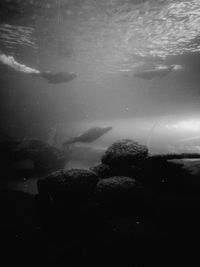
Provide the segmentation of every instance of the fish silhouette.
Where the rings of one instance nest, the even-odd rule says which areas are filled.
[[[69,82],[76,78],[78,76],[74,73],[62,72],[54,73],[46,71],[47,72],[40,72],[39,76],[48,80],[48,83],[55,84]]]
[[[153,79],[155,77],[163,77],[167,75],[174,69],[174,65],[170,65],[170,66],[159,67],[152,69],[146,70],[139,72],[134,73],[133,76],[137,78],[149,80]]]
[[[92,142],[96,140],[109,131],[112,130],[112,126],[107,126],[109,127],[94,127],[89,129],[83,133],[73,138],[71,138],[63,143],[63,146],[67,146],[71,144],[73,144],[79,142],[84,143],[88,143]]]
[[[1,50],[0,53],[0,63],[18,72],[22,72],[36,77],[41,77],[48,80],[49,83],[54,84],[70,82],[78,76],[75,73],[71,72],[59,72],[55,73],[48,71],[40,71],[36,69],[30,67],[20,63],[18,61],[17,62],[13,56],[8,56],[4,54],[1,53]]]

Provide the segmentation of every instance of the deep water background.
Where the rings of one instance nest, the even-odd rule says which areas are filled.
[[[68,138],[76,136],[91,127],[100,126],[113,126],[113,130],[94,142],[86,145],[76,144],[73,151],[72,159],[66,167],[87,167],[99,161],[104,150],[114,141],[123,138],[134,139],[148,146],[151,153],[166,152],[174,152],[176,143],[189,138],[198,137],[200,129],[199,124],[199,81],[199,32],[198,23],[200,8],[198,1],[187,2],[170,0],[166,1],[133,1],[127,0],[97,1],[93,0],[75,1],[66,0],[30,1],[19,0],[15,1],[9,1],[3,0],[0,5],[1,9],[0,34],[0,48],[1,54],[14,57],[17,62],[40,71],[65,72],[75,72],[78,77],[69,83],[50,84],[44,79],[16,71],[0,63],[1,74],[0,79],[1,88],[0,95],[1,133],[16,138],[36,138],[47,142],[52,128],[56,134],[54,146],[60,147]],[[158,66],[168,66],[172,64],[180,65],[180,69],[171,71],[168,75],[161,77],[157,76],[149,80],[136,78],[133,73]],[[199,149],[198,143],[194,148]],[[190,148],[195,146],[190,144]]]
[[[113,134],[113,139],[134,135],[137,130],[135,119],[149,123],[148,127],[144,130],[145,142],[154,123],[165,121],[167,116],[173,116],[179,120],[187,116],[191,118],[199,116],[199,60],[198,46],[198,29],[193,25],[199,10],[198,2],[194,1],[196,7],[196,17],[188,11],[189,8],[193,9],[189,4],[183,7],[176,1],[121,1],[93,1],[49,1],[42,3],[35,1],[2,1],[1,6],[2,13],[1,24],[1,52],[7,55],[12,55],[19,62],[39,70],[62,71],[73,71],[77,74],[78,78],[72,82],[54,85],[49,84],[44,80],[11,70],[1,64],[1,128],[10,135],[22,138],[26,136],[47,139],[49,128],[56,127],[58,136],[62,132],[62,138],[67,138],[69,134],[73,136],[92,125],[112,124],[112,120],[115,120],[116,130]],[[184,66],[184,70],[171,72],[168,76],[147,80],[137,79],[131,74],[139,67],[153,65],[157,62],[164,64],[180,64]],[[159,18],[164,11],[168,10],[169,16],[165,18],[175,30],[182,26],[182,42],[168,37],[166,44],[161,43],[156,45],[156,38],[164,38],[168,27],[161,21],[160,31],[154,29],[159,26],[153,24],[153,15]],[[80,124],[79,129],[73,131],[73,123]],[[190,31],[194,30],[194,35],[187,41]],[[171,21],[171,11],[174,7],[174,20]],[[170,44],[175,49],[167,50]],[[138,29],[133,28],[138,22]],[[117,133],[122,130],[123,136]],[[8,32],[7,25],[11,25]],[[188,20],[183,18],[184,13]],[[144,43],[145,32],[147,36]],[[193,135],[189,131],[187,135]]]

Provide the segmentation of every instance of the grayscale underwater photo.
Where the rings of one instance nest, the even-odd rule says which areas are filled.
[[[200,264],[199,254],[200,248],[200,69],[200,1],[195,0],[0,0],[0,7],[0,152],[1,156],[0,167],[0,209],[2,213],[0,222],[1,266],[99,267],[178,267],[184,264],[191,266]]]

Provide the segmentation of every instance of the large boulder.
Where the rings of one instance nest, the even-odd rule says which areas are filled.
[[[77,198],[86,197],[90,195],[93,191],[98,181],[98,176],[93,172],[88,170],[80,169],[70,169],[66,170],[62,170],[54,172],[45,178],[38,181],[37,186],[38,184],[38,189],[39,193],[46,193],[50,194],[52,198],[56,200],[62,198],[60,197],[64,198],[69,199],[70,197],[74,199]]]
[[[102,158],[102,163],[112,166],[124,167],[126,166],[137,165],[143,161],[148,155],[148,148],[144,145],[139,144],[139,143],[132,140],[127,139],[123,139],[121,140],[116,142],[111,145],[106,151]]]

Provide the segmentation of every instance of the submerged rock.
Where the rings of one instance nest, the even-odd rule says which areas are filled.
[[[114,167],[101,163],[100,163],[90,168],[93,172],[94,172],[102,179],[110,178],[111,177],[116,176],[120,176],[137,177],[138,173],[140,169],[134,166],[122,167],[123,168],[118,167]]]
[[[69,150],[62,150],[50,145],[42,140],[29,138],[23,139],[15,139],[11,137],[7,136],[0,136],[0,148],[1,154],[3,159],[0,164],[2,169],[5,173],[6,177],[11,176],[15,178],[20,177],[24,175],[32,176],[33,175],[44,174],[64,168],[65,164],[69,160],[71,153]]]
[[[112,166],[116,166],[120,167],[125,166],[136,165],[143,161],[148,155],[148,149],[146,146],[139,144],[139,143],[132,140],[127,139],[123,139],[121,140],[116,142],[111,145],[106,151],[102,158],[102,163]]]
[[[99,181],[96,186],[95,193],[96,197],[101,201],[111,200],[111,201],[115,200],[118,201],[125,198],[133,197],[136,192],[137,194],[139,189],[139,193],[142,187],[141,186],[136,180],[129,177],[117,176],[113,177],[110,177],[110,178]]]
[[[80,169],[70,169],[65,171],[63,170],[58,171],[51,174],[44,179],[39,180],[37,186],[38,184],[38,189],[40,193],[47,192],[56,200],[56,199],[61,197],[62,196],[68,198],[70,197],[75,198],[80,198],[84,196],[86,197],[90,195],[93,191],[98,181],[99,180],[97,175],[93,172],[88,170]]]
[[[151,196],[147,190],[141,185],[141,183],[132,178],[123,176],[116,176],[110,178],[101,180],[97,184],[94,193],[94,198],[96,202],[102,205],[103,209],[109,210],[110,214],[114,213],[119,215],[124,213],[133,214],[131,215],[141,214],[139,215],[146,213],[150,202]]]
[[[178,169],[179,169],[179,174],[180,188],[183,192],[192,193],[192,194],[195,193],[199,194],[200,190],[200,160],[198,159],[178,159],[177,160],[173,160],[169,161]]]
[[[145,159],[140,175],[140,181],[146,186],[150,188],[154,191],[176,191],[180,189],[181,169],[178,165],[161,157],[149,157],[146,161]]]
[[[98,181],[97,175],[91,171],[79,169],[70,169],[65,171],[63,170],[58,171],[51,174],[47,177],[38,181],[37,184],[39,193],[38,197],[37,206],[39,215],[42,222],[43,228],[48,237],[54,240],[53,242],[64,242],[65,245],[70,243],[70,245],[80,239],[82,234],[82,227],[83,222],[81,218],[81,210],[91,196]]]
[[[29,159],[33,161],[34,167],[36,172],[47,172],[55,170],[57,170],[64,167],[64,165],[68,159],[68,156],[66,152],[59,149],[55,147],[51,146],[44,142],[40,140],[36,139],[28,139],[26,140],[22,140],[15,149],[14,152],[14,157],[15,161],[17,161]]]
[[[197,157],[196,159],[181,158],[182,154],[181,154],[176,157],[172,158],[165,156],[160,155],[150,157],[146,160],[145,160],[140,173],[139,178],[142,183],[146,186],[150,188],[155,191],[164,192],[174,192],[178,193],[191,192],[200,192],[200,161]]]

